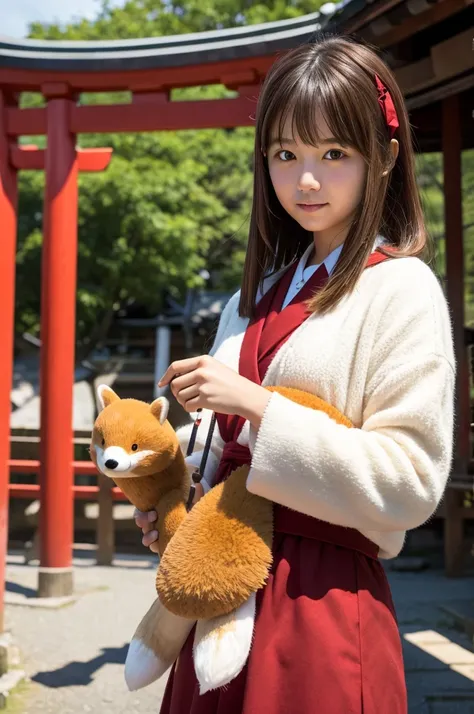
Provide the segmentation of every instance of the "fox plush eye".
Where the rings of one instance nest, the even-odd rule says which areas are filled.
[[[132,451],[136,451],[138,449],[138,445],[137,444],[133,444],[131,448],[132,448]]]
[[[103,438],[101,443],[103,447],[105,444],[105,439]]]

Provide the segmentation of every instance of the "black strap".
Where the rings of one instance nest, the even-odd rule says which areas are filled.
[[[207,461],[212,441],[212,438],[216,421],[216,414],[213,412],[204,448],[200,466],[196,467],[192,475],[192,482],[186,506],[188,511],[191,509],[196,489],[196,485],[199,484],[202,479]],[[195,419],[189,443],[187,448],[186,457],[190,456],[194,449],[198,429],[202,421],[202,417],[201,415],[202,409],[198,409],[198,415]]]
[[[191,435],[187,449],[186,456],[187,457],[191,455],[194,449],[197,432],[202,420],[201,414],[202,410],[200,407],[197,411],[198,415],[194,421]]]

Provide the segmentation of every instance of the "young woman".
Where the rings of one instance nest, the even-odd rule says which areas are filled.
[[[198,437],[202,450],[211,412],[217,412],[219,428],[205,475],[210,486],[240,463],[251,464],[247,490],[275,503],[274,565],[266,587],[259,593],[253,645],[247,667],[227,687],[199,695],[193,668],[191,634],[169,679],[161,711],[167,714],[403,714],[408,710],[401,646],[391,595],[380,559],[394,557],[401,551],[406,531],[426,522],[438,505],[446,483],[451,461],[455,367],[449,314],[440,284],[421,257],[428,244],[415,177],[409,123],[401,92],[390,70],[370,49],[343,38],[328,37],[285,54],[272,67],[261,90],[256,119],[254,192],[249,241],[241,289],[224,309],[211,355],[173,362],[162,379],[188,413],[204,409]],[[303,407],[263,388],[268,385],[290,386],[316,394],[345,414],[356,428],[336,424],[326,414]],[[152,546],[157,531],[147,532],[147,514],[136,514],[146,545]],[[190,435],[187,427],[179,434],[184,448]]]

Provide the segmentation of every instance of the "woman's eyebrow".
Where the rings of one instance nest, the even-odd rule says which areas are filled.
[[[270,142],[269,147],[271,147],[276,144],[282,145],[283,144],[295,144],[296,142],[292,139],[284,137],[273,137]]]
[[[294,145],[296,142],[292,139],[284,137],[274,137],[269,144],[269,148],[276,144],[281,145],[285,144]],[[348,146],[343,142],[342,142],[335,137],[326,137],[328,138],[321,139],[318,146],[322,146],[334,144],[338,144],[340,146]]]

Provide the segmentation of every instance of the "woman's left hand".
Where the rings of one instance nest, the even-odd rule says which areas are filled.
[[[187,412],[193,412],[200,408],[205,408],[223,414],[242,416],[258,427],[271,394],[264,388],[243,377],[236,372],[214,358],[207,355],[172,362],[158,384],[160,388],[170,385],[171,391],[177,400]]]

